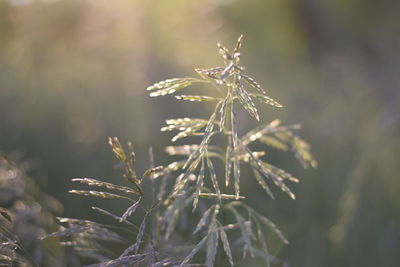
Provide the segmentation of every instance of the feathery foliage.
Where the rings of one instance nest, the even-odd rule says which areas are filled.
[[[270,187],[275,186],[294,199],[295,195],[288,186],[288,182],[298,182],[297,178],[268,162],[263,157],[266,151],[252,151],[248,145],[254,142],[283,150],[291,149],[304,168],[316,167],[317,163],[310,152],[310,146],[293,132],[299,129],[299,125],[282,126],[279,119],[258,127],[239,137],[238,132],[238,113],[243,111],[256,120],[261,120],[256,101],[281,109],[281,104],[271,98],[263,87],[245,72],[245,68],[240,65],[240,50],[242,43],[242,35],[231,52],[219,43],[218,48],[224,62],[223,66],[206,69],[195,69],[200,78],[174,78],[159,82],[147,88],[152,98],[176,93],[193,84],[202,83],[215,87],[221,96],[189,95],[179,95],[174,98],[181,100],[214,104],[214,111],[206,118],[183,118],[169,119],[160,131],[177,131],[176,135],[172,138],[172,142],[182,139],[189,140],[193,136],[200,138],[200,142],[166,147],[166,152],[171,155],[181,157],[180,161],[175,161],[166,166],[155,166],[151,155],[149,169],[139,176],[135,171],[136,157],[130,142],[125,149],[116,137],[109,139],[109,144],[116,157],[121,163],[124,178],[131,183],[132,187],[125,187],[91,178],[76,178],[72,181],[105,190],[70,190],[74,194],[126,201],[126,210],[120,215],[93,206],[93,210],[113,219],[118,225],[106,225],[86,220],[59,218],[63,226],[59,231],[48,235],[43,238],[57,237],[68,240],[61,243],[72,248],[79,254],[96,261],[92,266],[194,266],[200,265],[214,266],[217,253],[221,251],[226,255],[227,262],[233,266],[238,257],[261,257],[269,267],[273,258],[269,253],[264,236],[265,228],[271,229],[286,245],[288,242],[276,225],[244,202],[247,196],[240,195],[241,177],[241,166],[248,165],[253,171],[255,179],[271,198],[274,197]],[[184,231],[193,233],[194,244],[188,244],[177,237]],[[117,244],[121,249],[115,256],[104,248],[104,242]],[[214,142],[217,136],[224,138],[226,146],[222,146]],[[224,173],[217,172],[216,164],[224,164]],[[153,195],[146,194],[145,185],[152,187]],[[229,223],[225,218],[232,218]]]

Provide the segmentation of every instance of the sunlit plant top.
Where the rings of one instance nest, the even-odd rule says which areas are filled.
[[[181,139],[196,140],[189,138],[193,136],[201,137],[201,142],[175,146],[167,146],[165,150],[170,155],[182,158],[165,166],[155,166],[152,151],[150,155],[150,168],[141,175],[135,172],[136,157],[130,142],[125,150],[117,138],[110,138],[109,143],[114,153],[124,169],[124,178],[131,183],[131,188],[89,178],[76,178],[72,181],[100,188],[104,190],[70,190],[74,194],[112,199],[122,199],[131,202],[121,216],[97,207],[92,207],[95,211],[112,218],[122,225],[126,235],[121,235],[121,231],[116,231],[114,227],[90,221],[67,218],[59,218],[64,228],[45,237],[61,237],[70,239],[63,244],[73,247],[79,254],[83,254],[97,263],[89,266],[197,266],[201,265],[214,266],[220,240],[227,260],[232,267],[240,258],[253,257],[263,258],[267,266],[276,259],[269,254],[264,235],[266,228],[272,229],[284,244],[288,242],[276,225],[245,202],[248,196],[240,194],[241,176],[241,167],[246,164],[250,166],[256,180],[264,191],[274,199],[270,186],[275,185],[294,200],[295,195],[288,186],[288,182],[299,182],[297,178],[263,159],[266,151],[253,151],[248,146],[254,142],[285,151],[292,151],[304,168],[318,166],[310,151],[310,146],[293,132],[301,127],[297,124],[283,127],[279,118],[249,131],[243,136],[238,135],[238,122],[237,113],[243,110],[259,122],[260,118],[255,101],[281,109],[281,104],[269,97],[266,90],[248,74],[240,63],[240,50],[242,43],[242,35],[231,52],[219,43],[218,48],[224,62],[223,66],[206,69],[196,69],[199,78],[174,78],[159,82],[147,88],[152,98],[176,93],[193,84],[206,83],[213,87],[220,95],[219,97],[200,95],[175,95],[178,100],[215,103],[214,110],[207,119],[191,118],[181,118],[169,119],[161,131],[176,131],[173,142]],[[104,253],[104,240],[126,244],[124,251]],[[224,137],[224,142],[214,140],[217,135]],[[192,233],[190,239],[184,236],[188,233]],[[140,217],[140,226],[135,224]]]

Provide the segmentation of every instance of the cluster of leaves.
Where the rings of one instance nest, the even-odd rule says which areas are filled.
[[[297,125],[282,126],[278,119],[260,126],[239,137],[238,132],[238,121],[237,114],[239,105],[252,117],[259,121],[259,115],[255,102],[257,101],[279,108],[283,106],[266,94],[266,90],[247,74],[240,64],[241,35],[232,52],[218,43],[219,51],[224,60],[224,66],[207,69],[195,69],[201,78],[175,78],[159,82],[147,88],[151,97],[173,94],[193,84],[200,83],[210,84],[220,93],[220,97],[197,95],[176,95],[179,100],[199,102],[216,102],[214,110],[207,119],[191,118],[179,118],[167,120],[161,131],[178,131],[171,141],[197,136],[201,138],[200,143],[166,147],[166,152],[172,156],[182,157],[166,166],[155,166],[151,152],[149,169],[138,177],[135,171],[135,155],[130,142],[125,150],[117,138],[110,138],[109,143],[115,155],[124,169],[124,178],[131,183],[133,187],[125,187],[89,178],[76,178],[72,181],[103,189],[99,190],[70,190],[74,194],[111,199],[123,199],[129,202],[121,216],[94,206],[94,210],[112,218],[123,226],[113,226],[80,219],[58,218],[64,225],[62,229],[44,237],[64,237],[69,239],[61,244],[73,247],[77,253],[85,255],[98,262],[89,266],[135,266],[197,266],[198,259],[205,259],[201,265],[213,266],[220,242],[229,264],[233,266],[238,255],[264,258],[268,267],[274,258],[269,254],[264,236],[266,228],[271,229],[285,243],[289,243],[274,223],[242,201],[247,197],[240,194],[241,165],[248,164],[253,171],[255,179],[271,198],[275,198],[269,186],[274,185],[294,199],[295,195],[288,186],[287,182],[298,182],[297,178],[264,160],[265,151],[252,151],[248,146],[254,142],[259,142],[268,146],[283,150],[291,150],[304,167],[316,167],[316,162],[310,152],[310,146],[293,132],[301,127]],[[102,246],[104,241],[115,242],[125,247],[116,256]],[[194,246],[178,238],[180,232],[193,232],[193,240],[198,239]],[[225,146],[214,145],[216,136],[221,136],[225,141]],[[150,184],[153,193],[146,194],[143,186],[146,182]],[[224,174],[217,174],[217,164],[224,166]],[[125,237],[130,235],[135,240],[131,242]],[[140,224],[134,224],[140,218]]]

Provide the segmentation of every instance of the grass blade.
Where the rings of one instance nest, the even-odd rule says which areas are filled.
[[[238,142],[237,131],[236,116],[233,104],[232,102],[231,113],[231,118],[232,132],[231,137],[232,143],[232,147],[231,151],[233,160],[234,182],[235,193],[237,197],[238,196],[240,195],[240,168],[237,149],[238,151]]]
[[[259,121],[259,116],[255,105],[251,98],[251,97],[244,88],[241,82],[240,83],[240,78],[238,75],[235,80],[236,85],[236,89],[235,91],[238,99],[241,104],[245,109],[252,117],[256,118],[257,121]]]
[[[231,90],[229,90],[228,93],[227,97],[223,100],[223,102],[219,111],[220,113],[220,130],[222,133],[225,128],[226,122],[226,120],[228,115],[230,111],[229,112],[230,103],[232,100],[231,94]]]
[[[222,99],[208,96],[190,95],[179,95],[174,97],[180,100],[185,100],[193,102],[202,102],[217,101]]]
[[[204,81],[192,78],[175,78],[171,79],[168,79],[164,81],[159,82],[147,88],[147,91],[155,91],[151,93],[150,92],[150,97],[154,97],[167,95],[168,94],[172,94],[179,90],[181,90],[195,82],[204,82]]]
[[[69,193],[85,196],[91,196],[109,199],[125,199],[133,201],[133,200],[127,197],[116,194],[105,192],[96,191],[88,190],[70,190]]]
[[[213,68],[207,69],[202,69],[198,68],[194,70],[201,76],[205,78],[210,78],[214,80],[217,80],[220,76],[222,72],[223,72],[225,68],[223,67],[217,67]]]
[[[127,187],[116,185],[111,183],[105,182],[90,178],[73,178],[72,180],[73,182],[77,182],[89,185],[90,186],[94,186],[101,187],[113,190],[115,190],[127,193],[133,194],[137,194],[137,192],[136,192],[131,189]]]
[[[259,102],[267,104],[275,107],[282,108],[283,106],[279,103],[273,99],[267,96],[259,94],[248,94],[252,97],[256,98]]]
[[[259,141],[267,145],[283,151],[287,151],[288,150],[288,146],[283,142],[276,138],[271,136],[269,136],[265,135],[261,137],[260,136]]]
[[[147,220],[146,222],[146,220],[147,216],[145,216],[141,224],[136,238],[136,242],[132,245],[130,246],[126,249],[124,251],[121,255],[120,257],[124,257],[128,255],[128,254],[132,252],[137,253],[140,247],[140,244],[142,240],[144,233]]]
[[[209,267],[213,267],[214,265],[214,263],[217,252],[218,247],[219,231],[215,228],[214,224],[213,225],[214,227],[212,228],[210,234],[209,232],[207,241],[206,260],[206,266]]]
[[[196,189],[194,195],[193,204],[193,208],[192,213],[196,209],[199,197],[200,194],[204,184],[204,176],[205,178],[204,169],[204,159],[203,157],[202,162],[200,172],[197,178],[197,182]]]
[[[280,230],[276,225],[275,223],[274,223],[264,216],[257,213],[256,215],[260,220],[262,222],[267,226],[273,230],[282,241],[283,243],[288,244],[289,244],[288,240],[286,239]]]
[[[184,266],[195,256],[204,245],[206,242],[208,238],[208,235],[206,235],[191,251],[185,258],[181,263],[180,266]]]
[[[221,199],[221,192],[218,183],[215,170],[212,163],[206,152],[207,165],[209,170],[211,180],[216,193],[219,199]]]
[[[193,233],[194,236],[197,233],[205,226],[208,219],[210,215],[212,210],[217,206],[213,205],[211,207],[205,211],[198,223]]]
[[[116,259],[105,262],[100,263],[96,264],[85,265],[85,267],[112,267],[123,266],[127,264],[130,266],[134,266],[133,265],[138,263],[144,259],[145,259],[148,254],[147,253],[145,254],[140,254],[128,256],[120,257]]]
[[[266,94],[266,91],[262,88],[260,84],[256,82],[253,78],[245,74],[241,74],[242,78],[249,84],[260,92],[260,93],[265,94]]]
[[[231,266],[234,266],[232,255],[230,247],[228,238],[224,230],[220,228],[220,231],[219,229],[221,239],[226,256],[227,255],[229,262]]]
[[[139,200],[130,206],[124,213],[119,220],[120,222],[127,221],[127,218],[133,214],[136,210],[140,203],[141,199],[140,197]]]
[[[225,161],[225,186],[228,187],[229,185],[231,173],[232,165],[231,155],[231,151],[232,143],[231,138],[229,138],[228,137],[229,143],[226,150]]]
[[[272,199],[275,199],[273,194],[265,180],[261,177],[260,173],[255,169],[253,169],[253,172],[255,176],[257,181],[260,185],[265,191]]]
[[[120,219],[122,218],[110,212],[100,208],[96,207],[91,207],[93,211],[94,210],[100,213],[108,216],[111,217],[116,220],[118,221],[122,220]],[[124,223],[131,224],[131,223],[127,221],[123,221],[126,222]]]
[[[247,197],[241,196],[225,194],[221,194],[205,193],[200,193],[199,196],[203,198],[214,198],[230,200],[244,199]]]
[[[251,241],[252,237],[251,233],[248,232],[248,227],[246,227],[246,222],[236,209],[231,206],[228,206],[228,207],[232,212],[234,216],[235,217],[240,229],[242,237],[243,238],[245,243],[244,250],[244,256],[248,250],[249,251],[252,258],[255,254],[254,253],[253,247]]]
[[[90,226],[83,226],[75,225],[75,226],[67,228],[67,229],[51,233],[52,234],[48,234],[40,238],[41,240],[51,237],[55,237],[70,236],[74,234],[83,232],[88,230],[89,228],[90,230]]]
[[[270,256],[267,245],[263,236],[261,229],[258,226],[257,231],[257,237],[261,244],[263,251],[263,255],[265,259],[266,265],[268,267],[270,267]]]

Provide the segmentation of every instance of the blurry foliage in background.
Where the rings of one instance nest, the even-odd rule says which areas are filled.
[[[277,239],[272,248],[275,254],[292,266],[396,266],[400,264],[400,184],[398,172],[399,131],[400,43],[399,1],[387,0],[376,2],[361,1],[307,0],[303,1],[273,0],[230,1],[226,0],[114,1],[80,1],[9,0],[0,2],[0,149],[5,152],[21,151],[31,158],[40,159],[47,174],[46,192],[64,202],[67,215],[78,216],[85,210],[84,204],[64,193],[70,187],[69,178],[83,175],[116,177],[107,164],[111,159],[103,144],[107,136],[117,135],[124,139],[134,139],[139,156],[152,144],[156,153],[170,137],[157,136],[159,125],[151,123],[175,116],[182,108],[197,115],[201,110],[165,99],[154,106],[141,89],[151,82],[179,74],[193,75],[185,70],[194,69],[193,61],[202,66],[214,66],[213,43],[234,39],[239,33],[245,32],[248,43],[242,52],[247,55],[244,63],[259,82],[281,90],[273,90],[273,97],[289,108],[281,111],[259,110],[260,115],[269,112],[268,117],[279,117],[288,122],[301,121],[305,127],[301,134],[308,140],[312,140],[320,166],[318,170],[298,175],[308,178],[295,188],[298,200],[294,203],[281,199],[278,205],[268,201],[259,206],[263,213],[274,218],[288,235],[291,245],[281,248]],[[264,194],[250,179],[241,189],[258,197],[251,205],[258,205]],[[280,153],[270,153],[271,160],[292,172],[300,173]],[[242,124],[254,125],[244,116],[240,118]],[[159,157],[158,161],[162,163],[167,159]]]
[[[56,200],[40,191],[37,185],[31,177],[27,176],[24,170],[24,164],[17,165],[2,155],[0,155],[0,266],[65,266],[64,252],[58,244],[57,240],[46,242],[42,242],[38,239],[48,232],[56,229],[54,214],[60,214],[63,209],[62,205]]]

